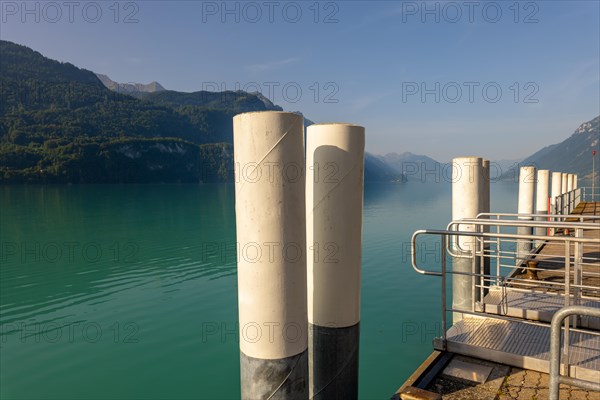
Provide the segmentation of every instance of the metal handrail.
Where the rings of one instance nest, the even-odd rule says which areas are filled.
[[[458,224],[471,225],[494,226],[523,227],[552,227],[570,229],[576,229],[578,228],[594,230],[600,230],[600,224],[595,223],[579,222],[542,221],[526,220],[493,220],[471,219],[466,219],[451,221],[448,225],[448,227]]]
[[[555,212],[565,215],[570,214],[575,207],[577,203],[578,205],[577,199],[580,203],[584,195],[582,195],[583,188],[575,188],[570,191],[563,193],[555,198]]]
[[[411,260],[413,269],[418,273],[425,275],[441,276],[441,273],[437,271],[430,271],[422,270],[417,266],[416,257],[416,239],[419,235],[426,234],[456,236],[485,237],[492,238],[523,239],[533,239],[559,241],[566,242],[600,244],[600,239],[588,238],[583,238],[556,236],[515,234],[511,234],[478,232],[454,231],[450,230],[440,230],[422,229],[414,232],[411,239]],[[447,252],[452,256],[454,257],[453,252]]]
[[[447,230],[452,232],[455,225],[457,230],[461,224],[466,225],[477,226],[476,231],[481,232],[480,226],[495,226],[498,230],[499,226],[520,228],[521,227],[542,228],[554,228],[571,229],[577,231],[578,229],[591,230],[600,230],[600,224],[595,223],[577,222],[536,221],[530,220],[493,220],[471,219],[452,220],[447,226]],[[447,252],[454,257],[461,258],[471,258],[469,250],[462,249],[458,243],[453,243],[460,253],[455,253],[450,247],[450,242],[447,241]],[[535,235],[533,239],[539,241],[560,238],[560,236],[547,236]],[[497,234],[494,238],[500,238]],[[520,238],[514,236],[515,240]],[[458,235],[461,236],[469,236],[467,235]]]
[[[569,305],[570,299],[570,243],[576,243],[580,244],[587,243],[600,244],[600,239],[577,237],[547,236],[516,234],[511,234],[441,230],[424,229],[414,232],[411,239],[411,264],[413,269],[418,273],[424,275],[440,276],[442,280],[442,336],[444,348],[446,344],[446,311],[453,311],[447,309],[446,282],[447,277],[446,262],[446,254],[448,243],[448,237],[453,236],[466,236],[480,238],[486,238],[533,239],[538,239],[558,241],[564,242],[565,248],[565,283],[560,285],[565,287],[565,305]],[[417,262],[416,245],[417,237],[426,234],[441,236],[441,271],[430,271],[420,268]],[[472,272],[452,271],[452,274],[476,277],[484,277],[493,278],[495,276]],[[574,281],[574,287],[580,287],[581,285]],[[577,265],[577,256],[574,259],[575,268]],[[512,279],[517,281],[520,279]]]
[[[533,218],[563,219],[570,218],[576,218],[582,220],[600,220],[600,216],[593,215],[575,214],[556,214],[552,213],[542,214],[531,214],[509,213],[495,213],[488,212],[477,214],[476,219],[480,219],[480,217],[510,217]]]
[[[573,315],[600,317],[600,309],[590,307],[576,306],[568,306],[561,309],[553,315],[551,323],[550,352],[549,381],[549,400],[559,400],[559,384],[561,383],[579,387],[589,390],[596,391],[600,391],[600,383],[591,382],[566,376],[560,374],[561,327],[563,320]],[[568,348],[568,334],[569,324],[565,324],[565,343]],[[568,362],[566,362],[566,372],[568,375]]]

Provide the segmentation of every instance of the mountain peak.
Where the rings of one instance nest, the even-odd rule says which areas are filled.
[[[151,93],[158,92],[166,90],[161,84],[155,81],[148,84],[132,83],[122,83],[116,82],[111,79],[106,75],[102,74],[95,74],[100,80],[108,89],[121,93],[126,94],[147,93]]]
[[[600,120],[600,116],[597,117],[587,122],[582,123],[574,132],[573,135],[591,133],[597,133],[599,130]]]
[[[530,156],[523,161],[521,165],[534,165],[540,169],[547,169],[551,171],[573,173],[578,174],[579,179],[584,179],[588,180],[592,178],[592,150],[599,150],[600,126],[600,115],[591,120],[583,123],[576,129],[572,135],[560,143],[550,145],[543,148]],[[514,176],[514,170],[509,175]]]

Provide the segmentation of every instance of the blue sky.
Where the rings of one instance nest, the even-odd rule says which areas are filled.
[[[449,1],[317,2],[311,1],[204,2],[194,1],[76,1],[67,7],[62,0],[54,3],[2,1],[0,37],[31,47],[47,56],[110,76],[114,81],[147,83],[156,80],[170,90],[189,91],[214,88],[259,90],[288,111],[301,111],[314,122],[340,121],[364,125],[367,129],[367,150],[376,153],[411,151],[445,161],[460,155],[479,155],[496,160],[522,158],[548,144],[564,140],[580,124],[600,114],[600,1]]]

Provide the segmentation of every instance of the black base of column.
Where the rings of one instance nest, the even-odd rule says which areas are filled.
[[[297,355],[282,359],[271,360],[269,359],[259,359],[247,356],[242,352],[240,352],[241,381],[241,398],[245,400],[264,400],[268,399],[277,400],[304,400],[308,399],[308,351],[307,350]]]
[[[358,399],[359,343],[360,323],[350,327],[338,328],[330,328],[309,324],[309,391],[311,399],[322,400],[340,399],[349,400]]]

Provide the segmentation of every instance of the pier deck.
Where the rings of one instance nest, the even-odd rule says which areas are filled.
[[[483,307],[477,315],[467,315],[448,330],[445,351],[435,351],[404,384],[393,398],[398,399],[488,399],[492,400],[519,399],[543,399],[548,397],[548,379],[550,351],[550,321],[554,313],[572,301],[575,287],[570,289],[569,301],[565,302],[565,288],[558,290],[547,282],[565,282],[565,248],[562,244],[547,243],[530,257],[538,261],[538,278],[529,285],[523,285],[513,282],[503,287],[491,287],[483,302]],[[576,325],[584,330],[571,329],[569,336],[569,372],[571,377],[596,382],[600,380],[600,318],[579,318]],[[582,248],[581,283],[592,289],[578,292],[578,304],[600,309],[600,292],[593,288],[600,288],[600,247],[595,244],[584,244]],[[600,400],[600,393],[561,384],[560,399],[583,399]],[[577,215],[600,215],[600,202],[581,202],[573,212],[573,222],[577,221]],[[472,370],[465,372],[476,378],[467,379],[449,372],[452,360],[459,360],[465,365],[471,365]],[[600,234],[598,230],[583,231],[584,237],[599,238]],[[474,382],[483,367],[489,370],[483,381]],[[573,232],[556,232],[557,235],[573,235]],[[575,257],[574,246],[570,246],[570,256]],[[515,278],[522,278],[526,274],[514,274]],[[498,316],[515,318],[512,320],[502,319]],[[419,388],[427,391],[418,394]],[[566,372],[561,364],[561,374]],[[409,392],[417,394],[400,394]]]

